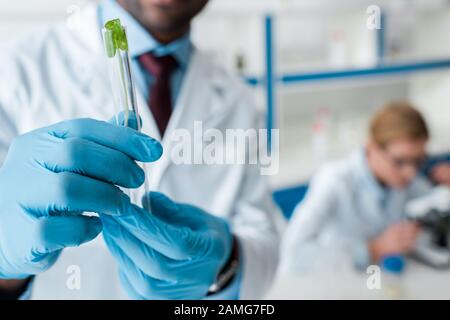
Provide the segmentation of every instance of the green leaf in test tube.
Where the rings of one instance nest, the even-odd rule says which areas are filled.
[[[105,25],[105,29],[107,30],[106,34],[105,43],[106,50],[109,57],[114,57],[117,49],[123,50],[124,51],[128,51],[128,43],[125,30],[121,24],[120,19],[109,20]]]

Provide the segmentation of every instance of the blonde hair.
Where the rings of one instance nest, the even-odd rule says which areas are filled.
[[[410,103],[405,101],[403,102],[392,102],[385,105],[374,117],[371,122],[370,129],[370,136],[373,141],[382,146],[383,146],[394,140],[401,139],[405,139],[416,140],[423,139],[427,140],[429,137],[429,131],[425,120],[419,111],[413,107]]]

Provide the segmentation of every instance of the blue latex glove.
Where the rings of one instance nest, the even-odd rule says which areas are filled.
[[[162,148],[158,142],[132,129],[90,119],[77,119],[36,130],[16,138],[10,147],[7,157],[0,171],[0,278],[22,278],[45,271],[55,262],[61,250],[66,247],[78,246],[96,237],[102,230],[101,220],[97,217],[85,217],[81,212],[94,212],[109,215],[118,215],[129,210],[130,200],[116,185],[131,188],[140,186],[144,180],[144,174],[134,160],[149,162],[157,159],[161,156]]]
[[[152,192],[150,198],[152,213],[136,206],[128,214],[119,217],[101,216],[104,226],[103,234],[105,241],[111,252],[118,262],[121,281],[124,288],[130,297],[134,299],[200,299],[205,297],[209,288],[214,282],[220,270],[226,262],[231,253],[233,237],[226,221],[191,205],[175,203],[160,193]]]

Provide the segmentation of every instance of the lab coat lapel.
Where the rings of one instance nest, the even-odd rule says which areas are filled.
[[[209,122],[214,116],[216,110],[212,106],[221,106],[221,103],[212,103],[215,97],[212,77],[208,72],[208,68],[204,56],[194,49],[192,55],[188,70],[185,76],[179,97],[169,122],[162,141],[164,151],[163,155],[158,164],[152,172],[154,176],[150,178],[152,188],[157,188],[165,172],[171,164],[171,150],[174,143],[178,143],[171,137],[176,129],[187,129],[192,133],[193,126],[195,121],[201,121],[203,124]]]
[[[138,107],[138,111],[142,120],[142,132],[146,134],[159,141],[161,141],[161,136],[158,128],[144,95],[139,88],[136,88],[136,92]]]

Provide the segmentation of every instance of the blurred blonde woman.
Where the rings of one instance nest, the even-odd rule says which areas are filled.
[[[404,210],[406,202],[430,190],[431,186],[426,178],[418,174],[426,158],[426,145],[429,138],[429,131],[422,115],[407,102],[389,103],[377,113],[371,123],[368,143],[345,159],[325,165],[313,178],[305,199],[297,207],[284,238],[280,271],[292,273],[326,268],[343,258],[353,266],[362,269],[371,264],[378,263],[383,256],[393,254],[407,254],[413,249],[420,230],[416,224],[405,221]]]

